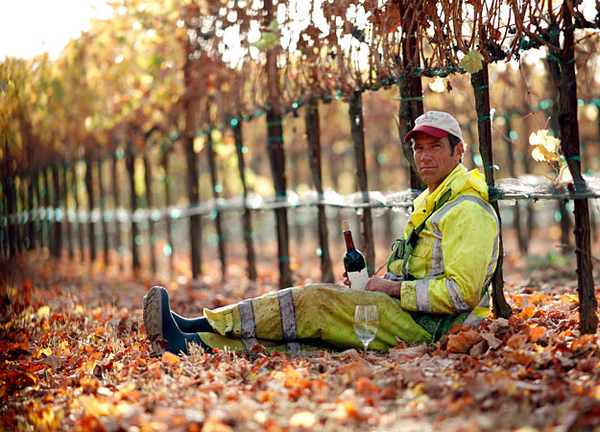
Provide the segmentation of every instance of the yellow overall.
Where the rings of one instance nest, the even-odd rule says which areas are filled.
[[[488,200],[487,185],[478,171],[469,171],[459,164],[433,193],[425,191],[414,201],[415,208],[405,227],[402,240],[407,239],[415,227],[425,222],[406,264],[398,251],[399,239],[388,262],[388,276],[404,278],[400,300],[382,293],[351,290],[345,286],[322,284],[290,288],[214,310],[204,309],[205,316],[216,333],[198,333],[204,343],[213,348],[227,346],[235,350],[245,350],[258,343],[294,351],[302,348],[300,344],[338,348],[363,347],[353,332],[353,318],[355,306],[361,304],[376,304],[379,312],[379,330],[370,348],[381,350],[397,346],[397,338],[411,345],[435,341],[456,322],[476,323],[488,316],[490,311],[489,283],[496,267],[499,237],[498,219]],[[436,207],[436,203],[445,194],[444,202]]]

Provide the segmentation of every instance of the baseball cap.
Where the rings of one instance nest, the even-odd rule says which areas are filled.
[[[436,138],[440,138],[450,134],[455,136],[462,141],[464,141],[459,123],[457,121],[453,116],[445,112],[437,111],[428,111],[415,119],[415,126],[405,137],[404,142],[408,143],[413,136],[418,132],[422,132]]]

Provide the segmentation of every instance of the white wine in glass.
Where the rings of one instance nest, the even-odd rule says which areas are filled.
[[[357,337],[364,345],[364,357],[368,348],[368,345],[375,339],[379,325],[379,321],[377,307],[376,305],[356,305],[353,324],[354,326],[354,331]]]

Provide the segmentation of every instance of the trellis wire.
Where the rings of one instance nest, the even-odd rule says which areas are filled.
[[[5,228],[9,224],[21,225],[31,221],[82,223],[120,222],[119,223],[173,220],[183,219],[193,215],[210,216],[216,211],[229,212],[240,212],[247,208],[253,211],[268,211],[281,208],[315,207],[319,205],[340,209],[359,210],[367,208],[394,211],[407,210],[412,207],[414,198],[422,191],[411,189],[399,192],[385,193],[378,191],[369,191],[367,203],[363,191],[344,196],[330,190],[324,192],[321,196],[314,190],[300,196],[289,190],[285,197],[264,197],[250,192],[245,202],[241,197],[213,199],[194,206],[171,206],[167,208],[139,208],[133,213],[122,207],[112,210],[102,211],[95,207],[91,212],[81,209],[77,211],[71,210],[65,213],[61,208],[43,207],[2,217],[1,222]],[[527,182],[523,179],[505,178],[497,179],[495,186],[488,188],[491,202],[522,200],[551,200],[600,199],[600,177],[589,175],[585,175],[587,189],[572,190],[569,185],[560,185],[536,176],[525,176]]]

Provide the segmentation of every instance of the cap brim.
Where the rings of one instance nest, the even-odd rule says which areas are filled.
[[[413,138],[416,133],[421,132],[434,137],[435,138],[441,138],[449,134],[447,131],[437,128],[431,126],[427,126],[423,125],[425,126],[420,126],[415,128],[408,133],[405,138],[403,142],[407,143]]]

